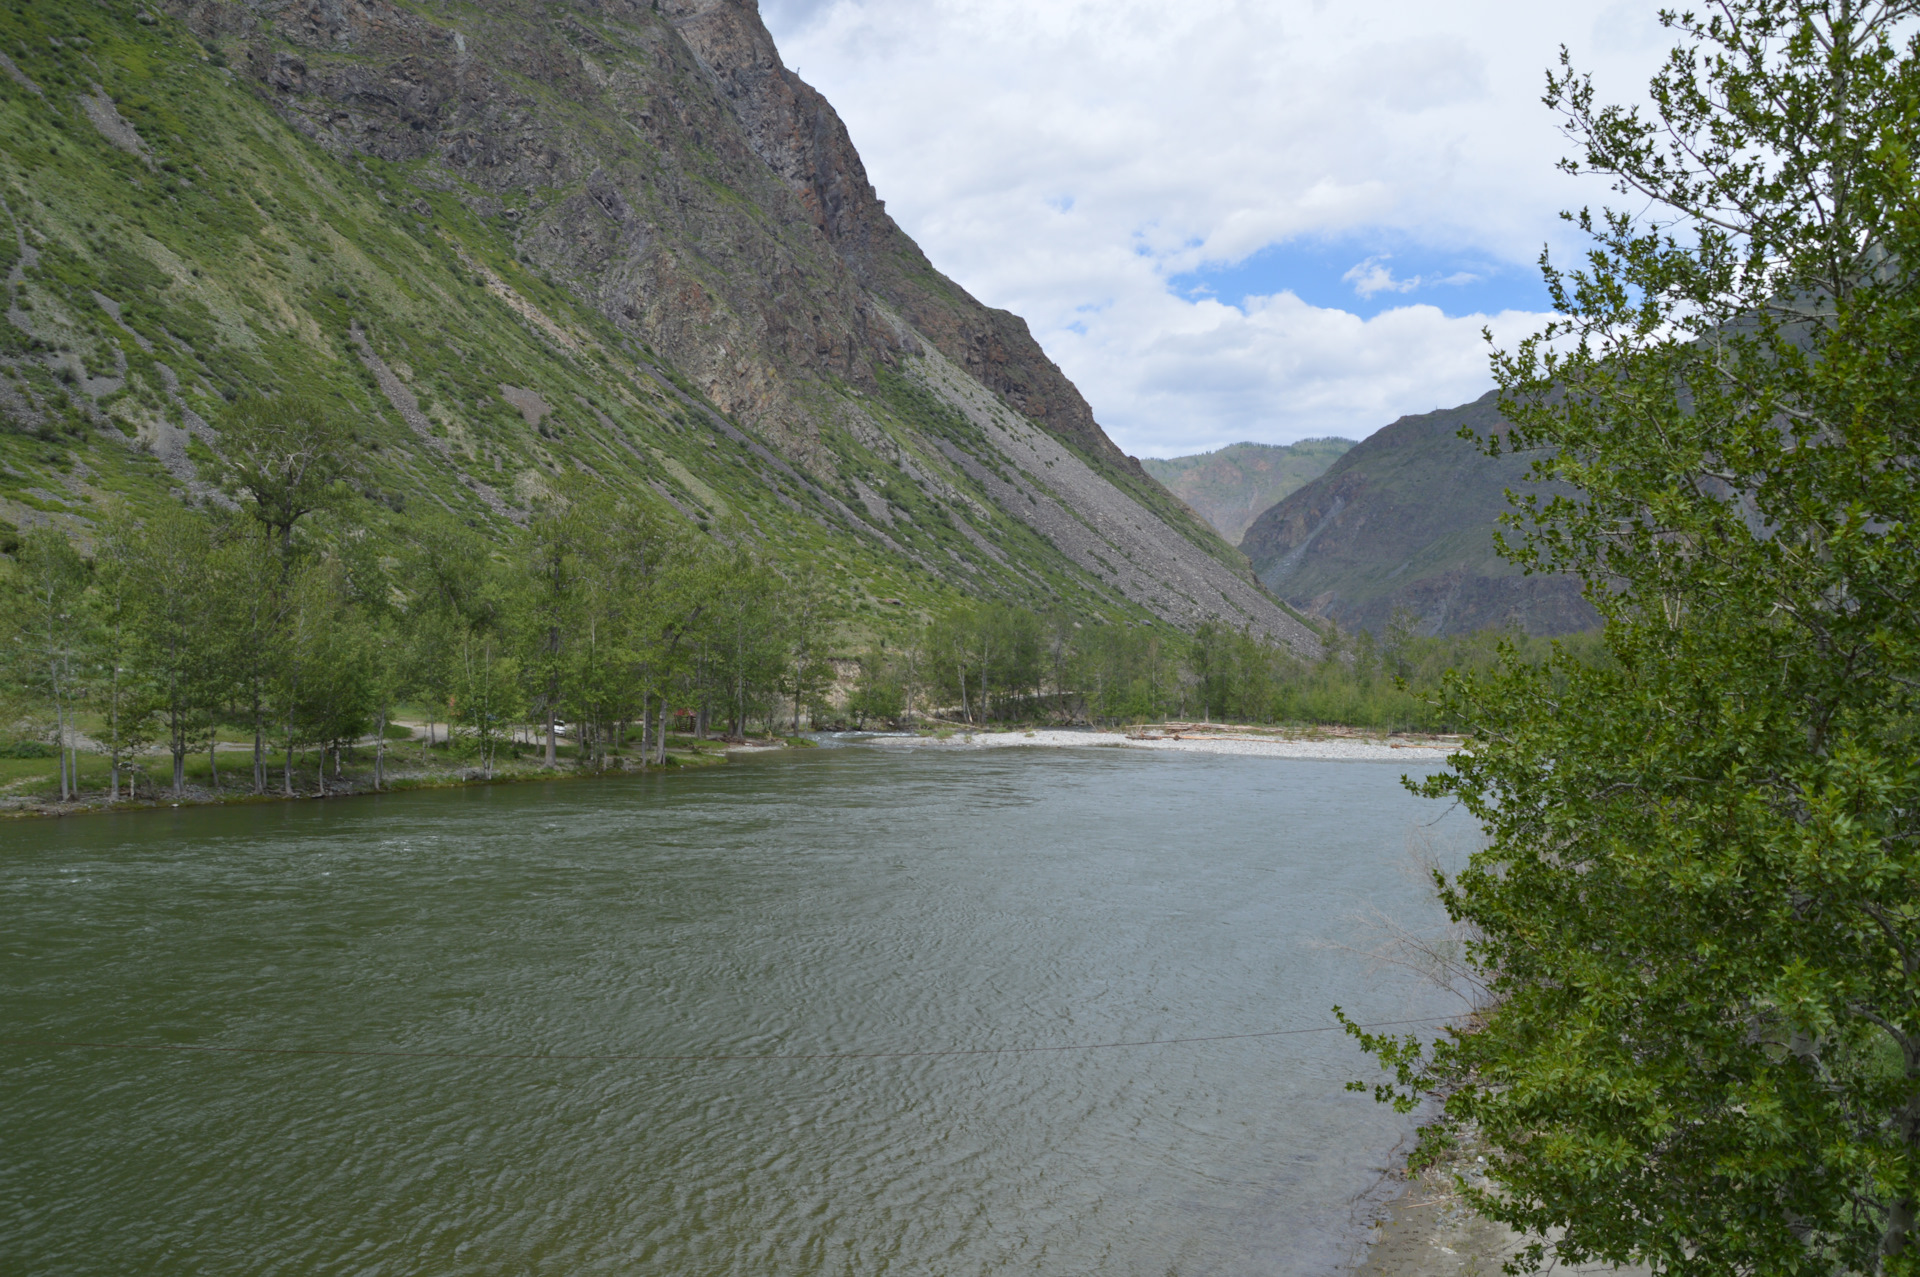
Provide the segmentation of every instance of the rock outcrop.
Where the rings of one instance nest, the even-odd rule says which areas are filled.
[[[70,429],[117,423],[128,440],[186,438],[172,419],[189,410],[217,424],[222,399],[255,388],[296,383],[355,405],[383,450],[371,472],[394,510],[421,499],[481,522],[523,518],[525,501],[570,469],[653,491],[703,528],[730,522],[788,559],[841,561],[866,595],[969,593],[1192,624],[1211,615],[1317,652],[1314,633],[1255,587],[1245,560],[1110,443],[1082,397],[1013,315],[984,306],[938,272],[886,212],[842,123],[825,99],[783,65],[752,0],[485,0],[455,7],[384,0],[157,0],[163,17],[64,0],[3,20],[39,26],[1,86],[9,136],[0,139],[11,328],[26,348],[0,352],[23,375],[20,423],[71,400]],[[196,447],[218,451],[212,432],[166,453],[171,479],[193,485]],[[74,289],[82,280],[102,305],[127,306],[127,347]],[[25,524],[47,513],[0,491],[0,517]],[[162,354],[182,371],[177,393],[151,362]],[[90,371],[130,361],[105,392]],[[62,150],[69,118],[94,140]],[[41,463],[21,461],[23,493]]]

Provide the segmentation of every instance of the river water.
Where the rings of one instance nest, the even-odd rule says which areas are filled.
[[[1331,1004],[1376,1021],[1447,1011],[1435,995],[1343,951],[1370,907],[1415,922],[1437,912],[1404,864],[1410,831],[1463,838],[1462,819],[1405,794],[1395,766],[1084,750],[957,753],[838,749],[747,759],[705,773],[8,824],[0,844],[0,1270],[23,1273],[264,1274],[1308,1274],[1334,1271],[1349,1256],[1405,1122],[1342,1084],[1379,1075],[1338,1032],[1104,1047],[1324,1025]]]

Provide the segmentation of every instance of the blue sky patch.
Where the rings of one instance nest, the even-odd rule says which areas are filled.
[[[1246,298],[1290,291],[1313,306],[1347,311],[1368,318],[1399,305],[1429,304],[1451,317],[1507,310],[1546,311],[1551,308],[1536,265],[1504,262],[1469,252],[1451,252],[1410,244],[1383,246],[1377,240],[1297,240],[1270,246],[1235,264],[1205,267],[1168,278],[1169,289],[1186,298],[1210,297],[1240,307]]]

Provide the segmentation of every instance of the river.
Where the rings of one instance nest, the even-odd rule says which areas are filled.
[[[1222,1038],[1327,1025],[1333,1003],[1374,1021],[1446,1012],[1435,994],[1344,951],[1366,909],[1429,922],[1438,911],[1406,866],[1410,831],[1464,842],[1465,819],[1405,794],[1395,765],[1160,755],[1120,750],[1007,750],[964,754],[843,748],[749,758],[702,773],[8,823],[0,837],[0,1115],[0,1269],[33,1274],[956,1274],[1268,1275],[1329,1273],[1347,1257],[1405,1121],[1342,1084],[1379,1075],[1338,1032]]]

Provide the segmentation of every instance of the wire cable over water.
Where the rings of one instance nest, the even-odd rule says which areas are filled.
[[[0,1039],[0,1047],[140,1051],[213,1054],[401,1059],[524,1061],[582,1061],[686,1063],[847,1061],[1039,1054],[1151,1047],[1260,1039],[1340,1031],[1341,1025],[1164,1039],[1000,1048],[956,1048],[898,1051],[764,1054],[536,1053],[370,1050],[329,1048],[264,1047],[56,1040]],[[1443,1023],[1449,1016],[1361,1024],[1362,1030]]]

